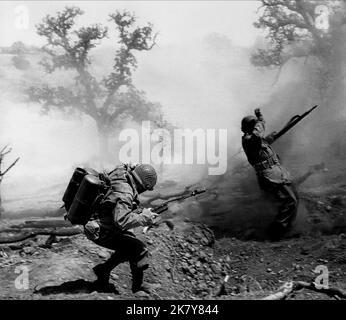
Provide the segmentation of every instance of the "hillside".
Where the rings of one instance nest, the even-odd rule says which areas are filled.
[[[147,243],[150,253],[151,268],[146,272],[146,281],[150,283],[154,292],[149,296],[133,295],[130,290],[132,281],[128,264],[119,265],[112,273],[112,282],[118,291],[105,293],[95,291],[91,283],[95,280],[91,267],[109,257],[110,251],[98,247],[86,239],[82,234],[67,238],[61,237],[50,247],[45,244],[47,239],[43,236],[19,243],[0,245],[0,264],[2,271],[0,276],[1,290],[0,299],[99,299],[104,300],[123,299],[261,299],[278,291],[285,281],[304,281],[309,283],[316,278],[315,268],[320,265],[327,265],[329,272],[329,287],[345,290],[346,262],[345,250],[346,246],[345,235],[286,239],[278,243],[247,241],[242,241],[235,238],[223,238],[215,239],[211,230],[204,225],[179,222],[173,232],[169,232],[163,227],[150,231],[146,236],[138,230],[138,236]],[[333,299],[333,294],[315,291],[310,289],[302,289],[292,293],[287,299]],[[16,290],[13,284],[17,276],[14,269],[27,267],[29,278],[28,288],[24,290]],[[220,288],[226,275],[230,278],[220,293]]]

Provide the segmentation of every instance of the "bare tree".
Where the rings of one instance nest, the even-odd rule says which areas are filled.
[[[58,108],[64,111],[71,111],[90,116],[96,123],[100,139],[100,154],[108,154],[108,142],[109,136],[115,126],[119,127],[123,118],[130,118],[135,121],[148,120],[154,120],[161,115],[160,105],[147,101],[143,92],[135,88],[132,82],[132,75],[137,66],[137,61],[134,53],[140,51],[149,51],[155,46],[157,34],[153,33],[153,26],[149,23],[142,27],[136,25],[136,17],[128,11],[114,13],[109,16],[109,20],[114,24],[119,36],[114,57],[114,63],[109,74],[98,80],[90,71],[91,62],[90,51],[100,44],[101,40],[107,37],[108,29],[100,24],[96,24],[86,27],[76,28],[76,18],[84,13],[79,7],[68,7],[54,16],[47,15],[41,23],[36,26],[38,34],[46,39],[47,43],[43,48],[48,57],[41,62],[48,74],[62,68],[74,70],[75,74],[75,86],[61,86],[54,87],[46,85],[31,87],[28,92],[31,100],[39,102],[43,107],[43,111],[48,111],[52,108]]]
[[[19,157],[11,164],[4,170],[2,170],[2,166],[3,160],[5,156],[6,155],[12,151],[12,149],[7,146],[4,146],[0,151],[0,185],[1,187],[1,183],[4,177],[9,171],[18,161],[20,159]],[[1,193],[0,191],[0,215],[3,211]]]

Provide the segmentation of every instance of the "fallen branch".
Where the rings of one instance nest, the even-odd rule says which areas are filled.
[[[287,282],[278,289],[282,291],[280,291],[274,294],[272,294],[262,299],[263,300],[284,300],[287,296],[293,292],[293,288],[294,286],[292,281],[288,282]]]
[[[317,292],[327,294],[328,296],[341,298],[346,300],[346,291],[342,289],[333,287],[320,287],[314,282],[295,281],[295,282],[291,281],[286,283],[279,288],[279,292],[272,294],[262,299],[263,300],[283,300],[287,298],[291,294],[296,291],[298,291],[305,288]]]
[[[47,228],[68,227],[72,227],[72,225],[68,220],[56,219],[44,219],[42,220],[28,220],[21,224],[11,226],[11,228],[19,229],[26,228]]]
[[[62,236],[71,236],[84,233],[82,229],[78,227],[68,227],[64,228],[58,228],[60,229],[53,228],[49,229],[29,230],[23,231],[19,229],[7,229],[0,232],[0,244],[19,242],[27,239],[35,237],[39,235]]]

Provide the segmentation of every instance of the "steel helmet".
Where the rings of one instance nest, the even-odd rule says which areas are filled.
[[[250,133],[253,129],[257,121],[257,118],[254,116],[251,115],[244,117],[241,122],[241,130],[245,133]]]
[[[151,165],[147,164],[140,164],[135,167],[132,171],[133,175],[140,185],[146,190],[153,190],[153,188],[156,184],[157,180],[157,174],[155,170]]]

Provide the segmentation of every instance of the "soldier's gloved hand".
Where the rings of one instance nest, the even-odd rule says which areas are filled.
[[[254,111],[255,115],[259,120],[263,120],[263,116],[260,110],[260,108],[256,108]]]
[[[151,211],[153,209],[149,208],[144,208],[141,214],[145,219],[148,226],[154,226],[156,223],[156,221],[155,221],[158,216],[158,214]]]

